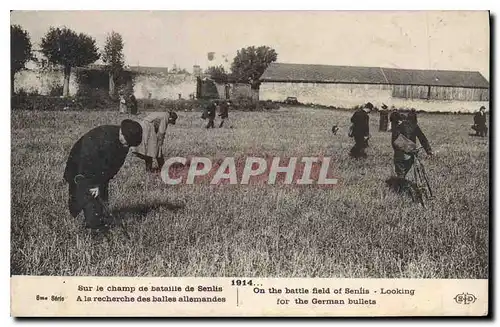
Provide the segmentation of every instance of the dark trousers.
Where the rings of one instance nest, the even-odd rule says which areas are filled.
[[[89,189],[85,187],[76,185],[75,183],[69,183],[69,209],[72,216],[76,218],[83,209],[86,227],[93,229],[98,229],[104,227],[105,223],[105,217],[103,203],[107,204],[109,197],[109,183],[106,183],[99,186],[99,193],[97,198],[94,198],[91,194]]]
[[[488,129],[486,125],[473,125],[472,129],[473,128],[476,132],[476,135],[482,137],[487,136]]]
[[[388,129],[388,125],[389,121],[388,120],[388,112],[382,111],[380,113],[379,132],[380,131],[386,132]]]
[[[222,128],[225,120],[227,118],[222,118],[221,122],[219,126],[219,128]]]
[[[387,182],[391,188],[395,191],[399,193],[407,192],[414,183],[406,179],[406,176],[413,165],[415,159],[413,155],[408,159],[404,159],[404,153],[400,152],[396,152],[394,156],[394,165],[396,174],[396,178],[390,178]]]
[[[403,153],[396,153],[394,157],[395,172],[398,178],[400,178],[404,179],[411,168],[413,166],[415,158],[411,154],[409,159],[405,159]]]
[[[209,120],[207,126],[206,125],[207,130],[209,128],[214,128],[214,118],[210,117],[207,119]]]
[[[151,157],[144,157],[145,162],[146,166],[146,170],[151,172],[154,169],[152,168],[153,158]],[[162,171],[161,170],[163,166],[165,161],[164,157],[157,157],[158,166],[158,170]]]
[[[146,171],[151,172],[153,171],[153,167],[152,166],[153,162],[153,158],[149,156],[146,156],[142,154],[138,153],[134,153],[136,156],[145,161]],[[158,168],[160,171],[163,166],[165,161],[165,160],[163,156],[159,157],[156,158],[156,159],[158,163]]]
[[[366,158],[367,156],[365,149],[367,146],[367,141],[365,141],[365,137],[360,135],[354,135],[355,144],[354,145],[351,149],[350,154],[352,157],[357,158]]]
[[[135,115],[137,115],[138,111],[138,109],[137,105],[132,105],[130,108],[130,114]]]

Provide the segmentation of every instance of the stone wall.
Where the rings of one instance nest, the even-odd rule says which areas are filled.
[[[15,75],[14,90],[16,93],[22,90],[28,93],[36,93],[43,95],[49,95],[53,89],[62,88],[64,81],[64,74],[62,70],[55,69],[53,70],[43,70],[34,69],[30,70],[22,70]],[[76,75],[73,71],[70,77],[69,92],[71,96],[76,94],[78,90],[78,85],[76,81]]]
[[[158,75],[145,73],[135,74],[134,81],[134,94],[138,99],[147,98],[151,94],[151,99],[178,99],[180,93],[183,99],[188,99],[190,94],[196,94],[196,77],[186,74],[174,74]],[[19,92],[21,89],[29,93],[37,92],[42,95],[49,95],[52,89],[57,88],[62,88],[64,77],[63,71],[57,69],[49,70],[31,69],[29,70],[24,70],[16,74],[15,78],[14,87],[15,92]],[[76,73],[76,69],[73,69],[70,78],[70,86],[69,90],[70,96],[74,96],[80,87],[77,82]]]
[[[392,85],[354,84],[338,84],[316,83],[277,83],[263,82],[260,87],[259,94],[260,100],[284,101],[289,96],[296,97],[299,102],[306,104],[315,104],[329,106],[334,106],[340,108],[351,108],[369,102],[380,108],[383,102],[390,107],[393,105],[398,108],[414,108],[418,110],[430,111],[453,112],[472,112],[476,111],[483,105],[488,108],[488,101],[467,101],[445,100],[434,100],[414,99],[396,98],[392,96]]]
[[[188,99],[191,94],[196,95],[196,77],[192,75],[182,74],[168,74],[164,75],[142,74],[136,74],[134,81],[134,95],[139,99],[148,97],[150,93],[152,99],[169,99],[171,100],[178,99],[180,94],[183,99]]]

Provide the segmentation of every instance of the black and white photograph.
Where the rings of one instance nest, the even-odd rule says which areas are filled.
[[[89,11],[13,10],[10,14],[11,64],[10,124],[11,136],[11,223],[10,275],[40,276],[197,277],[489,279],[490,178],[490,15],[488,11],[166,11]]]

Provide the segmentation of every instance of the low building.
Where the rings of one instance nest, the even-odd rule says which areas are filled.
[[[365,67],[318,65],[278,63],[271,63],[260,78],[261,82],[259,93],[260,100],[284,101],[288,97],[296,97],[300,103],[333,106],[339,108],[353,108],[367,102],[371,102],[379,108],[384,103],[390,107],[403,108],[413,108],[426,111],[459,112],[469,112],[476,111],[482,104],[488,108],[489,102],[489,83],[479,72],[471,71],[417,70],[374,67]]]

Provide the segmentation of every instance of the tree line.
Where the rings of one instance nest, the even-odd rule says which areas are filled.
[[[101,51],[97,46],[95,38],[83,33],[78,33],[66,27],[51,27],[42,38],[40,45],[40,51],[50,64],[62,66],[64,72],[63,91],[63,96],[69,96],[69,82],[72,68],[86,66],[102,59],[105,69],[109,74],[109,96],[116,97],[116,83],[124,68],[124,42],[122,36],[113,30],[107,35],[104,47]],[[259,87],[259,78],[270,63],[277,60],[277,52],[269,46],[249,46],[238,51],[231,65],[231,72],[226,72],[223,66],[216,66],[208,67],[205,73],[211,76],[214,81],[224,83],[230,80],[237,82],[248,83],[255,89]],[[11,94],[14,94],[14,86],[15,74],[24,69],[28,61],[36,61],[29,33],[19,25],[11,25]]]

